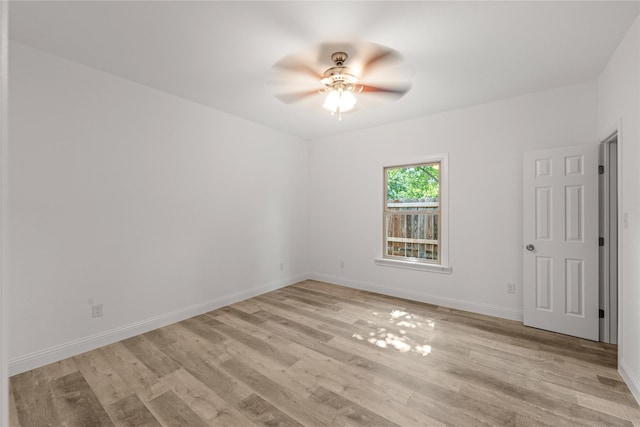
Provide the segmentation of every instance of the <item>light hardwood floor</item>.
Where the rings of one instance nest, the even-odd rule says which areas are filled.
[[[617,426],[640,425],[640,408],[616,371],[616,347],[524,327],[518,323],[312,281],[306,281],[47,366],[11,377],[11,426],[255,426],[482,426]]]

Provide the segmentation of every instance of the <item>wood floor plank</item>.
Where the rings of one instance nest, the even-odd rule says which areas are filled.
[[[460,394],[463,398],[467,398],[479,401],[495,407],[510,407],[516,415],[515,426],[522,426],[569,427],[575,427],[580,424],[549,412],[545,408],[541,408],[523,401],[515,397],[510,396],[506,396],[494,390],[488,390],[484,387],[473,384],[466,384],[460,390]],[[410,401],[413,405],[416,401]]]
[[[10,384],[12,394],[13,394],[17,412],[15,418],[17,418],[20,424],[25,427],[32,426],[56,426],[60,425],[60,421],[58,417],[58,410],[54,401],[54,394],[51,388],[51,381],[46,375],[46,369],[36,369],[11,377]]]
[[[579,424],[586,425],[627,426],[632,426],[631,422],[614,416],[610,416],[601,412],[564,401],[560,401],[545,394],[521,387],[510,383],[501,378],[484,374],[468,368],[455,370],[449,368],[449,372],[461,377],[467,383],[472,383],[478,385],[483,385],[488,389],[528,404],[533,405],[539,408],[544,408],[559,418],[565,418]]]
[[[640,426],[640,408],[616,370],[617,350],[614,346],[524,327],[521,323],[309,280],[290,286],[12,377],[10,381],[10,421],[12,427],[69,426],[247,426],[335,427],[360,426],[568,426]]]
[[[251,367],[265,377],[272,381],[280,387],[289,391],[297,396],[306,398],[312,393],[312,387],[300,383],[293,378],[291,374],[291,367],[285,370],[269,361],[269,360],[254,353],[245,351],[241,348],[236,348],[232,343],[227,350],[231,356],[230,360],[234,360]]]
[[[274,296],[282,296],[286,299],[296,301],[297,303],[301,303],[308,306],[324,310],[325,311],[333,311],[337,312],[343,309],[333,304],[329,304],[320,302],[311,297],[305,297],[295,293],[286,292],[286,290],[280,290],[274,292]]]
[[[253,315],[251,319],[244,317],[238,317],[233,313],[225,314],[215,317],[229,326],[240,329],[268,343],[277,348],[279,348],[289,342],[285,339],[282,339],[280,332],[284,330],[291,334],[306,336],[314,341],[325,342],[333,337],[306,325],[274,315],[265,315],[260,311]],[[280,325],[280,328],[273,328],[274,324]],[[257,323],[253,319],[258,319]]]
[[[141,361],[159,378],[169,374],[180,368],[178,364],[163,353],[154,343],[147,339],[142,334],[122,341],[123,346],[134,356]]]
[[[327,342],[335,336],[306,325],[272,313],[267,313],[260,310],[261,318],[269,319],[269,321],[277,323],[286,328],[295,332],[307,335],[311,338],[323,342]]]
[[[413,391],[404,384],[380,377],[363,369],[353,369],[347,364],[306,351],[304,347],[293,345],[292,350],[297,351],[301,354],[307,354],[306,358],[292,367],[291,373],[297,381],[307,386],[313,392],[321,387],[343,394],[352,401],[355,395],[360,395],[374,405],[388,404],[402,406],[406,404]]]
[[[323,292],[319,289],[315,289],[311,286],[303,287],[301,283],[295,288],[289,288],[292,289],[297,289],[301,295],[313,296],[315,298],[327,299],[344,308],[351,309],[355,307],[371,311],[391,309],[392,308],[383,303],[379,302],[366,302],[360,299],[355,299],[352,297],[347,295],[343,296],[335,292],[331,293]]]
[[[48,365],[43,367],[43,371],[47,377],[51,380],[57,379],[73,373],[77,372],[79,368],[78,367],[74,359],[75,358],[68,358]]]
[[[289,298],[294,296],[301,299],[306,300],[312,299],[316,305],[319,303],[325,306],[337,306],[338,300],[330,295],[323,295],[322,293],[314,292],[309,292],[305,289],[301,289],[297,287],[285,287],[277,291],[277,293],[285,295]]]
[[[257,304],[255,300],[251,299],[247,299],[249,300],[244,300],[233,304],[227,307],[232,307],[235,309],[251,314],[260,309]]]
[[[135,393],[128,396],[106,407],[107,411],[117,426],[126,427],[160,427],[162,426]]]
[[[240,408],[246,413],[251,414],[255,425],[264,426],[293,427],[303,427],[304,425],[300,423],[277,408],[256,394],[252,394],[240,403]]]
[[[176,339],[172,337],[168,334],[167,328],[160,328],[145,333],[141,335],[146,339],[155,344],[158,348],[162,349],[166,347],[176,343]]]
[[[228,341],[221,343],[217,341],[212,342],[202,338],[202,336],[196,333],[191,329],[185,326],[181,323],[171,325],[165,328],[168,334],[176,338],[176,343],[162,349],[162,352],[178,363],[187,355],[196,355],[196,360],[200,360],[212,366],[216,366],[227,360],[231,357],[226,350],[228,345]],[[189,342],[188,346],[181,345]],[[176,353],[178,358],[176,359]]]
[[[311,318],[319,322],[332,325],[346,329],[351,327],[352,321],[348,319],[342,320],[339,313],[331,313],[331,315],[327,315],[321,310],[315,310],[311,307],[300,307],[299,305],[286,303],[274,298],[271,294],[267,294],[254,298],[261,304],[266,306],[260,311],[269,312],[273,312],[295,320]],[[260,313],[254,313],[255,316]]]
[[[586,407],[612,416],[619,417],[632,422],[634,426],[640,426],[640,414],[635,407],[630,407],[629,405],[600,399],[587,393],[577,392],[577,401],[580,406]]]
[[[335,420],[331,425],[356,425],[364,427],[401,427],[381,415],[371,411],[355,403],[348,399],[320,386],[312,395],[313,400],[323,406],[327,407],[335,412]]]
[[[180,363],[182,367],[191,375],[213,390],[228,403],[234,407],[238,407],[238,404],[253,392],[238,380],[230,376],[214,365],[220,362],[211,359],[206,355],[206,350],[202,351],[199,346],[194,346],[193,344],[182,346],[178,342],[169,346],[162,350],[175,361]]]
[[[379,311],[404,310],[413,311],[426,316],[442,315],[439,311],[439,306],[425,303],[402,299],[380,294],[346,287],[341,287],[337,288],[333,285],[312,280],[308,280],[295,285],[296,288],[315,291],[325,294],[330,298],[336,296],[341,297],[346,301],[356,301],[355,306],[360,302],[365,304],[372,305]]]
[[[466,427],[474,427],[478,425],[483,425],[477,419],[469,418],[466,414],[447,405],[430,399],[425,396],[420,394],[416,394],[415,397],[410,398],[407,404],[408,407],[426,414],[430,417],[447,426]],[[508,426],[515,426],[515,423],[506,423],[497,425]]]
[[[158,381],[158,377],[141,361],[136,357],[120,342],[103,347],[100,349],[109,364],[130,387],[135,390],[143,390],[147,388]]]
[[[332,425],[332,415],[321,409],[309,403],[308,400],[282,386],[249,366],[232,359],[225,362],[222,366],[229,374],[241,380],[258,394],[264,397],[268,397],[268,401],[277,408],[305,425],[315,425],[320,426],[327,425]]]
[[[10,426],[17,427],[21,427],[21,425],[18,418],[17,407],[15,403],[15,399],[14,394],[13,392],[9,394],[9,420]]]
[[[222,343],[228,339],[218,331],[217,325],[210,316],[205,315],[201,315],[190,319],[180,322],[182,326],[201,336],[206,341],[214,343]]]
[[[428,420],[431,426],[441,424],[424,413],[408,407],[407,404],[412,392],[401,384],[390,382],[362,372],[353,373],[342,364],[334,361],[311,357],[312,360],[300,362],[293,367],[292,376],[304,386],[310,387],[314,385],[333,392],[373,412],[385,407],[384,416],[394,423],[404,426],[420,425]]]
[[[528,373],[529,382],[533,378],[545,384],[551,384],[567,390],[571,394],[586,392],[586,393],[606,401],[614,402],[626,405],[631,408],[635,408],[638,404],[633,397],[628,392],[625,384],[625,390],[621,390],[614,386],[608,387],[590,378],[586,375],[577,376],[570,373],[554,371],[553,372],[543,369]]]
[[[299,360],[290,355],[281,351],[262,340],[254,337],[243,331],[230,326],[211,317],[211,326],[216,328],[216,330],[228,337],[245,346],[257,351],[270,358],[276,363],[286,366],[291,366]]]
[[[254,425],[234,407],[219,396],[210,388],[196,378],[187,371],[181,368],[162,379],[171,384],[176,395],[188,406],[203,420],[210,425],[234,427],[246,427]]]
[[[251,306],[252,310],[251,313],[247,312],[236,307],[236,305],[224,307],[209,313],[208,314],[217,318],[219,316],[217,315],[228,314],[244,321],[247,323],[255,325],[259,325],[264,322],[264,321],[254,315],[254,313],[261,310],[261,309],[258,303],[256,303]]]
[[[129,386],[109,364],[102,351],[92,351],[76,356],[74,359],[81,373],[103,405],[109,405],[125,398],[134,392]]]
[[[254,315],[245,315],[240,317],[230,312],[223,312],[219,313],[216,310],[215,316],[212,314],[216,321],[222,322],[222,323],[231,328],[240,330],[245,333],[260,341],[267,342],[274,335],[263,327],[264,320]],[[259,351],[258,349],[254,348],[254,350]]]
[[[207,427],[207,424],[172,391],[167,391],[161,395],[147,402],[147,406],[156,418],[160,420],[163,425],[170,426]]]
[[[54,398],[57,404],[57,410],[61,425],[76,426],[112,426],[114,425],[104,408],[101,404],[80,372],[76,371],[53,381],[52,386],[54,393]]]

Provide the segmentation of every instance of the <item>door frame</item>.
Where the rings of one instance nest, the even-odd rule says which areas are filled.
[[[618,319],[619,265],[620,203],[620,175],[619,171],[620,159],[618,140],[618,133],[617,131],[601,142],[600,163],[604,170],[600,177],[599,188],[600,193],[599,200],[600,219],[599,224],[600,236],[604,238],[603,245],[600,249],[599,257],[600,271],[600,308],[604,310],[604,317],[600,322],[600,341],[614,344],[618,344]]]
[[[8,23],[9,4],[8,0],[0,0],[0,425],[9,425],[9,410],[8,345],[8,280],[7,261],[8,257],[7,248],[8,236],[7,232],[8,168],[8,71],[9,52]]]

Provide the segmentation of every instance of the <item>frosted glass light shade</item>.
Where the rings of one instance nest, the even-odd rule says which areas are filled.
[[[339,112],[345,112],[353,109],[357,101],[354,95],[349,91],[335,90],[331,90],[328,94],[323,105],[324,108],[334,113]]]

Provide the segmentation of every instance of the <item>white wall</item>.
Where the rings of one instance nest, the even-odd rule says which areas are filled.
[[[630,29],[605,68],[598,81],[598,134],[600,139],[604,139],[617,129],[619,133],[619,156],[621,160],[621,181],[620,179],[622,209],[621,216],[626,213],[628,217],[628,227],[621,230],[620,242],[621,248],[619,292],[619,369],[636,398],[640,402],[640,169],[638,165],[640,161],[640,18],[638,18]],[[623,216],[619,223],[623,224]]]
[[[421,118],[312,142],[310,149],[310,267],[314,277],[326,281],[512,319],[522,320],[522,152],[543,148],[596,143],[596,86],[593,82]],[[426,156],[449,152],[450,214],[450,260],[454,272],[450,275],[373,265],[374,257],[382,255],[382,166],[413,162]],[[516,283],[516,295],[506,294],[506,283]],[[340,260],[344,260],[344,268],[340,268]]]
[[[308,271],[306,250],[308,238],[307,184],[308,152],[307,142],[264,127],[16,43],[11,43],[9,237],[11,274],[10,287],[10,365],[12,374],[165,324],[299,280]],[[104,304],[104,317],[91,319],[91,302]]]

